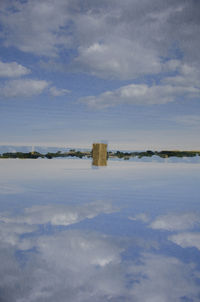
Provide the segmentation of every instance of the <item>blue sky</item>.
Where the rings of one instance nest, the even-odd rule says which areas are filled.
[[[200,4],[194,0],[126,0],[122,1],[116,0],[83,0],[1,0],[0,7],[0,125],[1,129],[0,144],[90,147],[93,141],[105,141],[109,143],[110,148],[139,150],[144,149],[200,149],[199,137],[200,125],[200,107],[199,103],[200,91],[200,53],[200,26]]]

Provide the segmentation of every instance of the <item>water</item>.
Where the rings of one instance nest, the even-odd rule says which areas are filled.
[[[160,162],[108,161],[108,166],[96,169],[92,168],[90,160],[72,159],[5,160],[0,160],[1,169],[0,180],[0,280],[0,301],[11,302],[66,302],[132,301],[137,302],[200,302],[200,207],[199,203],[200,183],[200,163],[180,163]]]

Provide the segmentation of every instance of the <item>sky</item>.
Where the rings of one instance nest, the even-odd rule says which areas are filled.
[[[0,145],[31,145],[73,147],[90,147],[94,141],[107,142],[111,149],[132,150],[151,150],[170,149],[199,150],[200,112],[199,100],[200,96],[200,2],[196,0],[78,0],[0,0]]]

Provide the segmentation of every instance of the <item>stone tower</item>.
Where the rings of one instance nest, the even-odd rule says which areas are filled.
[[[101,143],[94,143],[93,146],[92,155],[93,159],[93,163],[91,163],[95,166],[106,166],[107,164],[107,144]]]

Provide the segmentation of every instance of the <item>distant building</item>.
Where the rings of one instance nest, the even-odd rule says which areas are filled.
[[[101,143],[95,143],[94,142],[92,151],[93,163],[91,163],[95,166],[106,166],[107,164],[107,144]]]
[[[34,155],[35,153],[35,149],[33,145],[32,148],[31,154]]]

